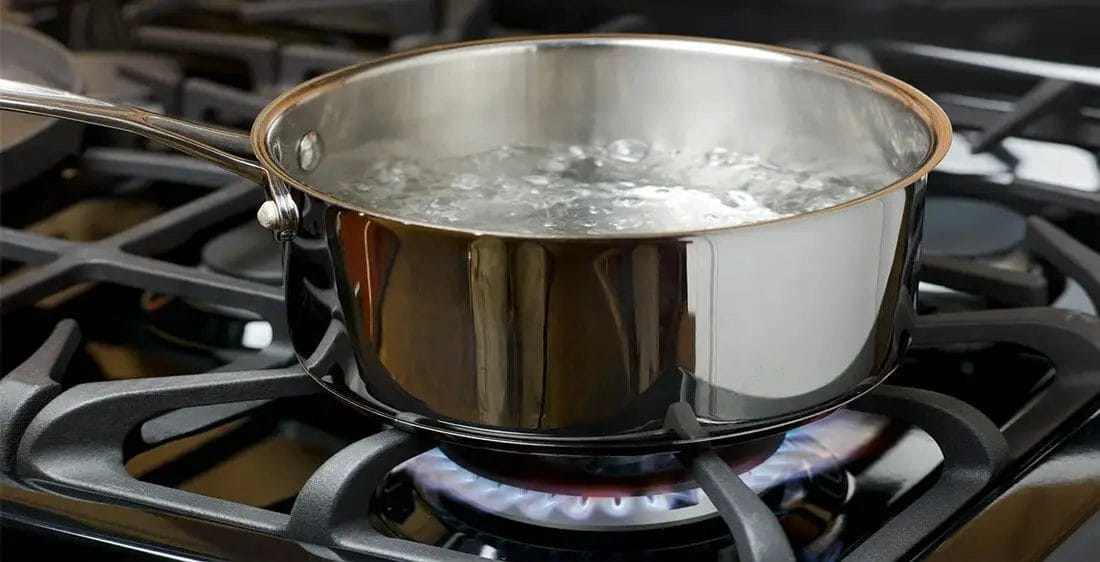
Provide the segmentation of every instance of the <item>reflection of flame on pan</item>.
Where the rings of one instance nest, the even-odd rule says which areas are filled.
[[[434,449],[402,463],[397,469],[407,471],[424,497],[437,508],[451,502],[515,521],[549,527],[580,530],[635,529],[687,523],[711,517],[716,513],[714,505],[699,488],[642,495],[595,497],[551,493],[524,489],[494,481],[476,474],[452,461],[440,449]],[[849,454],[856,453],[876,435],[883,422],[876,417],[853,412],[843,411],[803,428],[790,432],[777,451],[764,462],[740,475],[744,482],[759,493],[785,486],[804,491],[815,486],[814,480],[845,481],[842,458],[835,454],[829,444],[836,442],[837,448]],[[785,492],[784,497],[795,497],[803,494]]]

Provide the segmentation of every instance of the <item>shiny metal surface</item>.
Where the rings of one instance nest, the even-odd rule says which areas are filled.
[[[926,97],[881,75],[785,51],[673,38],[572,37],[482,43],[398,56],[323,77],[272,103],[253,127],[261,161],[295,149],[306,135],[317,134],[325,144],[323,159],[307,172],[294,157],[272,163],[272,170],[297,188],[304,225],[286,253],[294,344],[308,369],[335,394],[369,411],[456,441],[503,449],[544,448],[591,452],[606,447],[661,449],[683,444],[663,431],[665,411],[672,402],[688,401],[715,439],[745,437],[815,416],[870,389],[890,371],[907,344],[924,192],[923,173],[943,156],[950,138],[945,117]],[[325,188],[362,175],[353,158],[326,159],[382,140],[406,142],[411,150],[437,156],[468,153],[503,144],[587,143],[614,138],[642,138],[684,146],[728,146],[794,165],[827,162],[833,167],[889,168],[898,181],[871,196],[833,209],[769,223],[694,233],[655,233],[637,238],[520,236],[432,227],[356,209]],[[348,348],[358,355],[356,362],[338,360]]]
[[[722,41],[654,36],[564,36],[483,42],[409,52],[337,71],[295,88],[270,104],[253,125],[252,143],[263,169],[177,135],[161,118],[84,99],[31,97],[10,85],[2,91],[3,107],[85,120],[143,134],[266,181],[275,194],[289,185],[302,221],[285,251],[287,303],[295,349],[308,371],[333,393],[367,411],[452,441],[511,450],[551,449],[579,454],[676,449],[685,443],[662,429],[668,405],[687,401],[709,433],[702,440],[743,439],[814,418],[869,390],[891,371],[909,342],[926,173],[945,155],[951,128],[940,108],[912,87],[868,69],[795,51]],[[363,175],[361,161],[332,155],[364,154],[374,141],[402,142],[418,157],[466,154],[502,144],[584,143],[630,137],[691,149],[719,146],[760,155],[780,165],[835,170],[886,170],[894,182],[867,196],[824,210],[752,225],[695,232],[654,232],[627,239],[604,236],[518,236],[417,224],[373,213],[334,196],[340,183]],[[274,224],[270,207],[260,217]]]
[[[402,156],[414,159],[470,155],[504,145],[599,144],[619,139],[644,139],[648,144],[701,153],[715,147],[758,156],[779,166],[883,178],[882,190],[841,205],[853,205],[905,187],[929,171],[945,155],[950,142],[950,124],[941,109],[914,88],[878,72],[827,57],[780,48],[710,39],[635,35],[570,35],[483,41],[416,50],[377,59],[319,77],[282,95],[261,112],[252,129],[257,158],[287,183],[327,201],[400,223],[470,234],[475,232],[456,227],[421,223],[373,211],[347,195],[346,183],[366,177],[371,153],[381,145],[400,147]],[[303,167],[300,149],[303,139],[323,143],[324,150]],[[549,233],[524,238],[616,238],[612,234],[575,236]],[[648,235],[657,238],[696,233],[654,231]],[[517,238],[513,233],[484,230],[475,233]]]
[[[209,161],[268,189],[268,200],[276,206],[278,221],[271,226],[279,238],[284,239],[296,229],[297,214],[286,188],[279,179],[270,179],[266,170],[254,162],[211,145],[240,144],[247,138],[237,133],[223,129],[189,122],[153,113],[134,107],[121,105],[76,94],[53,88],[0,78],[0,109],[67,119],[127,131],[162,143],[193,156]]]
[[[800,219],[681,239],[573,242],[520,240],[439,233],[376,219],[305,196],[299,200],[304,222],[285,255],[290,324],[295,347],[307,368],[331,390],[367,410],[454,438],[502,448],[537,445],[592,449],[611,446],[668,447],[678,442],[662,430],[667,407],[686,400],[715,437],[753,433],[818,414],[868,390],[890,371],[909,342],[924,182],[920,181],[868,203]],[[359,360],[346,361],[346,350],[354,350]]]

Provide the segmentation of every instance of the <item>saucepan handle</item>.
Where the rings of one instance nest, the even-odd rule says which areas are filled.
[[[272,231],[278,240],[285,241],[294,237],[299,219],[298,210],[285,184],[271,175],[255,161],[232,153],[250,154],[250,140],[248,136],[234,131],[173,118],[130,106],[121,105],[60,90],[6,79],[0,79],[0,109],[66,119],[123,130],[157,141],[193,156],[206,160],[264,187],[268,197],[257,213],[257,218],[262,225]]]

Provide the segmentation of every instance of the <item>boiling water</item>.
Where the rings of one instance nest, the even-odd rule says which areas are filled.
[[[797,170],[783,167],[754,156],[717,147],[703,152],[658,149],[638,140],[620,139],[604,145],[504,146],[485,152],[461,157],[422,159],[383,156],[371,161],[362,177],[342,184],[338,196],[352,204],[406,220],[468,229],[526,235],[575,235],[680,232],[753,223],[829,207],[859,197],[887,184],[892,178],[882,170]]]

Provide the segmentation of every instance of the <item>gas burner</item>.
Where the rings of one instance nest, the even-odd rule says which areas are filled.
[[[141,298],[141,309],[145,313],[151,332],[168,344],[207,351],[228,360],[236,359],[242,354],[262,350],[272,343],[273,333],[271,324],[254,313],[240,308],[209,303],[152,292],[144,292]],[[202,247],[200,269],[273,286],[282,284],[282,269],[279,249],[266,231],[250,221],[214,237]]]
[[[396,469],[408,472],[421,495],[432,505],[440,509],[452,502],[516,522],[539,526],[582,531],[635,530],[686,524],[700,521],[718,515],[715,506],[699,488],[620,496],[585,496],[562,494],[519,488],[482,477],[453,461],[441,449],[434,449],[407,461]],[[843,483],[846,492],[847,480],[838,460],[820,443],[809,435],[791,433],[766,461],[741,474],[742,481],[759,494],[782,487],[785,491],[783,498],[801,497],[815,479]],[[772,505],[779,511],[784,505]],[[826,471],[831,473],[827,478],[821,474]]]
[[[410,459],[393,470],[387,479],[409,478],[415,493],[438,513],[451,515],[470,510],[477,517],[488,516],[535,527],[587,532],[616,531],[633,531],[698,523],[718,516],[715,506],[700,489],[694,487],[677,490],[614,496],[586,496],[554,493],[521,488],[482,477],[450,459],[442,450],[437,448]],[[743,481],[765,499],[778,514],[792,510],[795,503],[815,494],[813,490],[827,484],[830,497],[842,501],[850,495],[851,481],[841,463],[828,448],[811,435],[795,431],[789,434],[770,458],[740,475]]]
[[[463,447],[445,446],[443,453],[451,461],[487,480],[526,490],[533,490],[560,495],[590,497],[617,497],[686,490],[695,486],[682,465],[672,453],[621,456],[603,455],[595,457],[512,453]],[[725,447],[717,451],[720,457],[738,473],[745,472],[764,462],[774,454],[784,440],[784,435],[778,434]]]
[[[630,560],[663,560],[677,558],[696,560],[730,560],[734,546],[712,500],[699,488],[592,497],[527,490],[479,476],[450,459],[442,449],[433,449],[405,461],[386,474],[370,503],[372,526],[385,534],[498,560],[550,560],[594,557],[600,559],[608,553]],[[846,547],[849,521],[861,515],[850,513],[849,502],[861,487],[859,471],[866,471],[867,460],[877,458],[897,442],[898,435],[885,417],[848,410],[843,410],[788,434],[772,456],[739,476],[777,516],[791,543],[811,560],[831,560]]]
[[[1027,242],[1027,218],[1016,210],[1000,203],[967,196],[932,195],[927,198],[923,229],[924,264],[930,271],[937,268],[970,274],[978,271],[980,276],[1004,279],[1005,286],[1023,287],[1027,294],[1006,292],[998,294],[972,293],[975,286],[964,283],[960,286],[941,274],[944,284],[934,275],[926,275],[920,286],[921,307],[924,312],[935,311],[942,312],[981,309],[1008,304],[1021,305],[1044,305],[1061,295],[1065,287],[1065,279],[1054,270],[1043,266]]]
[[[252,220],[216,236],[204,245],[201,251],[201,258],[203,267],[215,272],[275,286],[281,285],[283,278],[281,254],[279,245],[272,242],[270,232],[258,227]]]
[[[480,511],[531,525],[586,531],[641,529],[689,523],[714,516],[717,509],[698,488],[681,491],[661,492],[646,496],[592,497],[565,495],[522,489],[483,478],[453,462],[438,448],[405,462],[401,469],[409,471],[422,496],[434,507],[445,511],[448,501],[456,501]]]
[[[991,202],[953,197],[929,197],[927,201],[923,234],[924,252],[929,255],[944,255],[962,258],[994,260],[1001,258],[1019,248],[1025,239],[1026,223],[1023,216],[1005,207]],[[1022,265],[1019,260],[1004,260],[1006,267],[1014,268]]]

